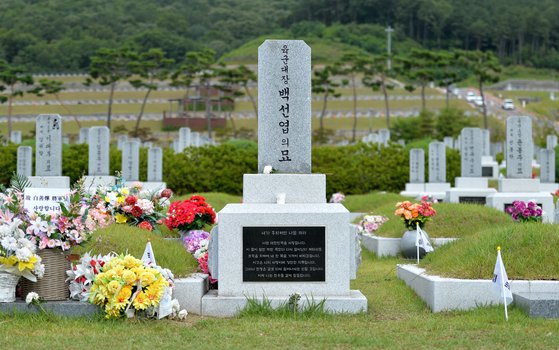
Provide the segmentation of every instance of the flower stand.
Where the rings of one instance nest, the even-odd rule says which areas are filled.
[[[7,302],[15,302],[16,287],[19,280],[20,276],[5,272],[0,272],[0,302],[4,303]]]
[[[45,249],[38,251],[38,255],[42,258],[42,262],[45,266],[45,272],[44,277],[36,282],[31,282],[26,279],[21,282],[22,292],[22,296],[24,297],[30,292],[35,292],[46,301],[57,301],[69,299],[69,292],[68,284],[66,281],[66,270],[70,269],[70,264],[65,253],[59,249]]]

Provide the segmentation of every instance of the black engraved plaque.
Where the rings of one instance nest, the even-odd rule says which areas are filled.
[[[243,227],[243,282],[288,282],[325,281],[325,227]]]

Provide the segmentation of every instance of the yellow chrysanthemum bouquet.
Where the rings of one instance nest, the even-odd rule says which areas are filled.
[[[167,281],[158,270],[150,267],[145,267],[143,262],[130,255],[121,255],[112,258],[103,266],[100,273],[96,275],[90,290],[89,302],[103,307],[107,318],[117,318],[126,315],[130,317],[137,311],[144,312],[147,316],[152,315],[159,304],[165,289],[168,285]]]

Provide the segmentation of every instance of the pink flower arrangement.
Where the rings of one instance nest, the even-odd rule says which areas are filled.
[[[514,200],[512,205],[506,208],[506,212],[511,215],[514,221],[523,222],[541,222],[543,212],[541,207],[537,205],[536,201],[530,201],[526,202],[518,200]]]
[[[388,218],[380,215],[365,215],[358,225],[358,228],[361,233],[373,234],[379,227],[387,221],[388,221]]]

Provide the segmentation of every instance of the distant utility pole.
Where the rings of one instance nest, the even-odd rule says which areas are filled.
[[[388,56],[387,61],[387,69],[390,70],[391,68],[391,35],[394,30],[390,25],[385,29],[385,30],[387,34],[387,52]]]

